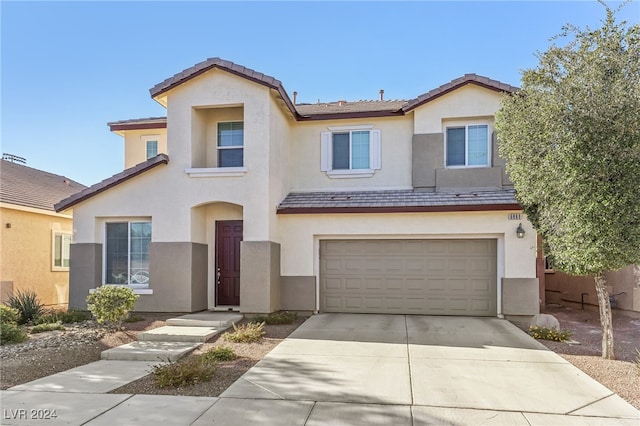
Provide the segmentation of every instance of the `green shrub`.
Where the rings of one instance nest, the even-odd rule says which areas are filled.
[[[65,330],[65,327],[58,321],[59,322],[47,323],[42,323],[34,326],[30,331],[31,334],[35,334],[49,331],[58,330]]]
[[[122,323],[128,316],[130,311],[134,308],[135,302],[139,296],[135,294],[131,288],[127,287],[112,285],[105,285],[98,288],[91,294],[87,298],[88,308],[100,324],[105,324],[117,328],[121,328]]]
[[[219,346],[201,355],[202,360],[207,361],[230,361],[234,360],[237,356],[232,348],[225,346]]]
[[[568,330],[558,330],[554,328],[550,329],[546,327],[530,326],[529,329],[529,334],[536,339],[550,340],[552,341],[565,342],[571,338],[572,332]]]
[[[67,311],[57,310],[50,310],[45,313],[38,318],[35,322],[37,324],[47,324],[52,323],[59,322],[63,324],[68,324],[82,322],[88,320],[92,318],[91,312],[79,310],[71,309]]]
[[[18,310],[10,307],[6,305],[0,305],[0,323],[6,323],[17,324],[19,318],[19,314]]]
[[[126,318],[124,322],[129,323],[133,323],[141,321],[143,321],[145,318],[139,315],[131,314],[129,314],[127,318]]]
[[[266,315],[258,315],[254,317],[253,321],[258,322],[264,322],[269,325],[290,324],[294,322],[297,318],[297,312],[281,311],[277,312],[273,312]]]
[[[10,297],[7,303],[12,308],[17,309],[19,313],[18,324],[25,324],[29,322],[34,322],[44,313],[44,306],[40,301],[34,290],[18,290],[16,294]]]
[[[214,361],[201,359],[203,357],[192,357],[182,361],[161,365],[152,366],[152,372],[156,385],[161,388],[177,388],[208,381],[211,379],[215,371],[216,365]]]
[[[234,342],[247,343],[256,342],[260,340],[265,333],[264,328],[266,323],[262,322],[258,323],[254,322],[252,322],[239,326],[233,324],[234,332],[226,332],[223,336],[227,341]]]
[[[27,340],[27,335],[23,328],[19,326],[15,323],[9,322],[0,322],[0,345],[4,345],[8,343],[19,343]]]

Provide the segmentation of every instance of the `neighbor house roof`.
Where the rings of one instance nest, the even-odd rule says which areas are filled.
[[[139,164],[89,187],[55,204],[55,209],[59,212],[67,209],[100,193],[105,191],[130,179],[162,164],[167,164],[170,158],[165,154],[159,154],[151,158],[144,162]]]
[[[50,211],[55,211],[54,205],[61,200],[87,187],[63,176],[29,167],[21,164],[0,160],[0,202]]]
[[[278,206],[277,213],[282,214],[307,213],[360,213],[419,212],[436,212],[494,210],[521,210],[520,206],[515,199],[515,192],[511,190],[479,191],[473,192],[425,192],[410,190],[387,190],[381,191],[300,192],[291,192]]]

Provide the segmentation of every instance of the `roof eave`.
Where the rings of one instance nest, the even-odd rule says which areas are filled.
[[[522,210],[522,207],[516,203],[506,203],[502,204],[457,205],[410,206],[364,207],[332,207],[278,208],[276,214],[325,214],[348,213],[413,213],[436,212],[455,212],[478,211],[503,211]]]

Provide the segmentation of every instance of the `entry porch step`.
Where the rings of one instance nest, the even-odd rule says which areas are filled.
[[[177,326],[167,325],[138,334],[138,341],[174,342],[205,342],[217,334],[229,327],[214,327],[192,326]]]
[[[101,354],[101,360],[136,361],[151,361],[162,362],[175,361],[191,352],[203,344],[202,343],[188,342],[175,342],[139,341],[134,342],[103,351]]]
[[[243,314],[224,312],[213,312],[207,311],[183,315],[179,317],[166,320],[165,324],[168,326],[179,326],[202,327],[228,328],[243,319]]]

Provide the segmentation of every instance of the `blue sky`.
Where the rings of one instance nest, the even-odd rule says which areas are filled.
[[[280,79],[290,95],[297,90],[299,102],[376,99],[380,88],[385,90],[385,99],[410,99],[466,73],[476,73],[519,86],[521,70],[537,65],[535,51],[544,51],[564,24],[598,26],[604,15],[604,8],[595,1],[425,2],[26,2],[2,1],[1,6],[1,150],[27,158],[28,166],[53,172],[90,185],[123,170],[123,139],[108,131],[107,121],[165,115],[165,110],[149,97],[149,87],[209,57],[221,57]],[[640,0],[635,0],[620,11],[619,18],[636,23],[640,21]],[[620,3],[608,2],[614,8]]]

